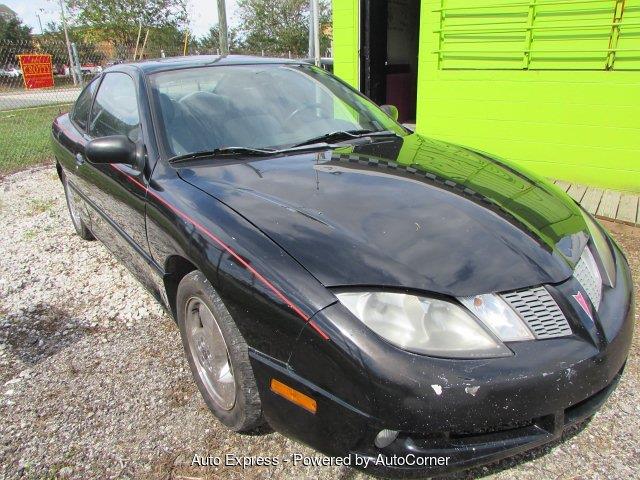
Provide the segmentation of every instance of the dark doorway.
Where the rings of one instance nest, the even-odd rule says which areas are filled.
[[[379,105],[390,104],[398,106],[400,122],[414,123],[416,115],[417,77],[418,69],[420,0],[362,0],[361,5],[361,88],[364,93]]]

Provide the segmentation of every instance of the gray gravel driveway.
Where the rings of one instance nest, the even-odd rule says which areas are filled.
[[[276,456],[289,459],[295,453],[321,458],[314,451],[267,430],[250,435],[231,434],[209,413],[190,377],[175,324],[99,242],[85,242],[75,236],[66,211],[62,189],[52,166],[15,174],[0,180],[0,410],[0,478],[151,478],[180,479],[325,478],[358,479],[366,476],[346,467],[304,467],[282,462],[276,467],[190,466],[194,455]],[[567,441],[505,463],[467,473],[462,478],[521,479],[545,479],[640,478],[640,431],[639,346],[636,338],[622,383],[603,409],[586,427]],[[607,224],[628,254],[634,270],[637,292],[640,269],[640,229]]]

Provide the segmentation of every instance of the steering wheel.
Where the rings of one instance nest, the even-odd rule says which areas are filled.
[[[313,109],[319,108],[324,110],[324,106],[318,102],[306,104],[293,111],[284,121],[284,124],[287,125],[296,117],[303,112]]]

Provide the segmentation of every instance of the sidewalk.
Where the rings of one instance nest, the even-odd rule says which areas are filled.
[[[35,90],[29,91],[16,91],[4,93],[0,93],[0,111],[28,108],[65,103],[73,103],[81,91],[80,87],[70,87],[68,88]]]
[[[599,218],[627,224],[635,226],[640,226],[640,195],[636,194],[627,193],[570,183],[565,181],[555,180],[554,184],[566,192],[575,200],[581,204],[585,210]]]

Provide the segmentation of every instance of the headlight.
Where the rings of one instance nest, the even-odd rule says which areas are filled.
[[[336,294],[341,303],[368,327],[383,338],[400,348],[411,352],[441,357],[464,358],[500,357],[511,355],[511,351],[477,321],[461,306],[441,300],[405,294],[384,292],[345,292]]]
[[[517,341],[534,340],[534,335],[515,311],[501,298],[497,295],[493,294],[486,294],[469,297],[459,297],[459,300],[473,313],[502,341]]]
[[[614,259],[610,244],[602,230],[602,228],[588,213],[584,212],[583,214],[589,230],[590,235],[600,260],[601,268],[601,276],[603,280],[608,286],[615,287],[616,270],[615,265],[615,259]]]

